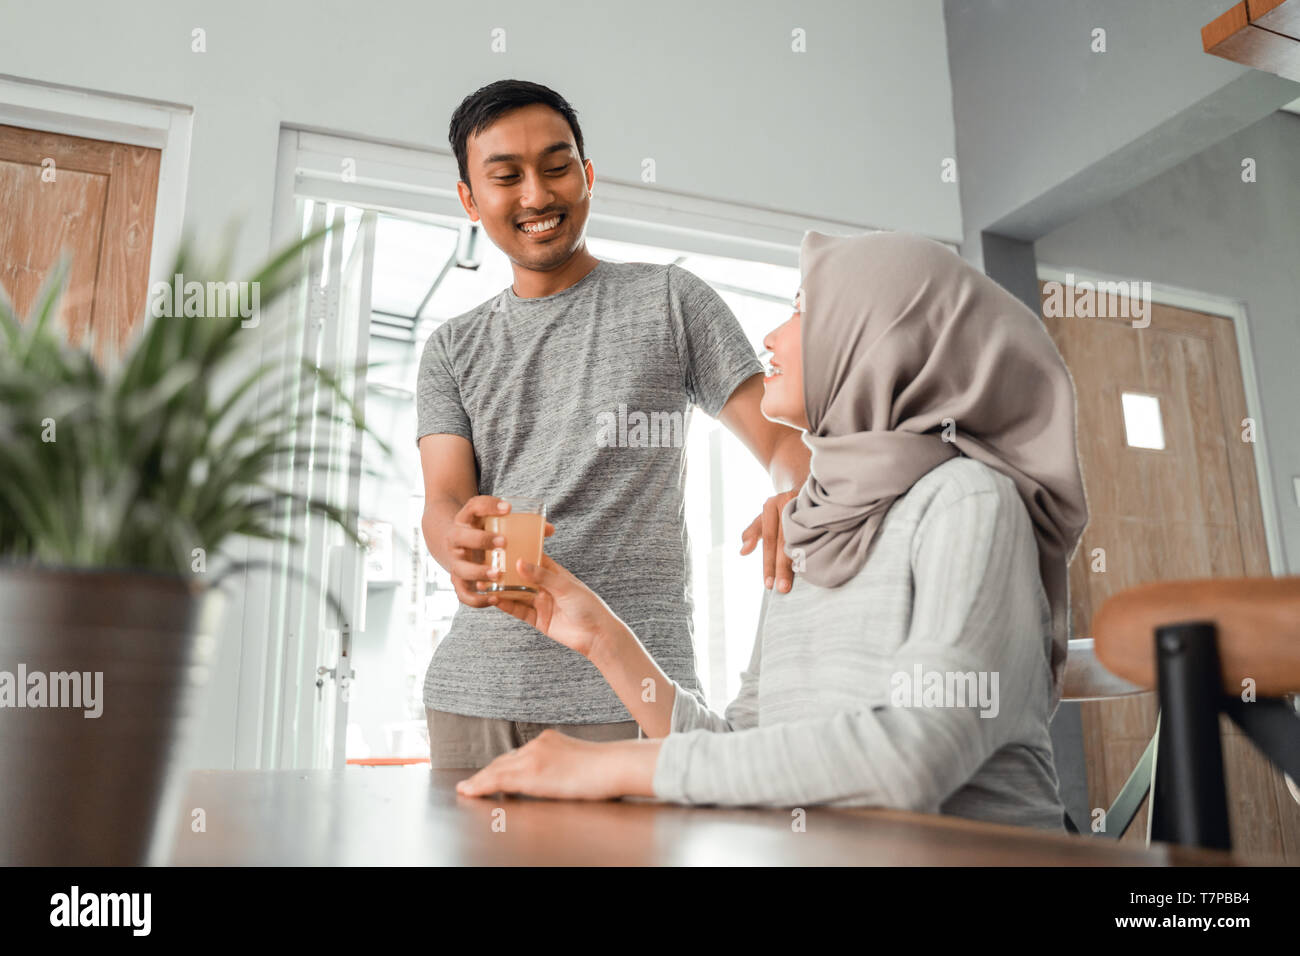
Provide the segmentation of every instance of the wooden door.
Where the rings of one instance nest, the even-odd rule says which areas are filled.
[[[1148,581],[1205,577],[1270,576],[1249,424],[1232,320],[1152,303],[1149,328],[1135,328],[1130,318],[1043,317],[1073,376],[1078,400],[1078,444],[1091,516],[1069,571],[1075,637],[1091,636],[1091,615],[1113,593]],[[1234,849],[1245,855],[1274,857],[1300,863],[1300,809],[1281,776],[1227,717],[1220,718]],[[1156,695],[1081,704],[1090,806],[1109,807],[1155,731]],[[1134,413],[1157,409],[1163,448],[1130,446],[1125,417],[1125,393]],[[1146,837],[1146,806],[1123,840],[1140,844]],[[1129,418],[1136,430],[1140,414]]]
[[[0,125],[0,283],[13,301],[20,317],[26,317],[43,283],[65,249],[72,257],[63,309],[71,343],[78,344],[93,328],[97,357],[103,361],[118,350],[146,312],[151,248],[161,150]]]

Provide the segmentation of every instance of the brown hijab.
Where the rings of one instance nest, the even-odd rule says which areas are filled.
[[[872,538],[892,503],[930,470],[960,453],[990,466],[1014,480],[1035,529],[1043,584],[1052,610],[1053,708],[1059,697],[1069,634],[1068,564],[1088,517],[1076,447],[1075,398],[1071,376],[1039,317],[1007,291],[938,242],[910,234],[884,232],[839,238],[809,231],[802,242],[802,362],[812,474],[783,511],[786,550],[803,549],[803,575],[817,586],[836,587],[855,575],[865,563]]]

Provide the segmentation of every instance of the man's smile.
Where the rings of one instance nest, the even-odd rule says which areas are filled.
[[[543,219],[532,219],[517,224],[516,228],[531,237],[540,239],[549,238],[557,232],[563,221],[567,218],[566,214],[558,213]]]

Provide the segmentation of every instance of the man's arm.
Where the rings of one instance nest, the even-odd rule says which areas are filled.
[[[487,598],[474,593],[473,580],[487,575],[472,572],[468,587],[462,588],[463,579],[454,568],[477,560],[484,569],[482,550],[474,550],[461,555],[461,548],[452,545],[450,532],[466,503],[477,494],[476,471],[472,444],[462,436],[450,434],[429,434],[418,439],[425,492],[425,502],[421,525],[427,547],[437,563],[452,576],[458,596],[462,602],[474,607],[487,607]]]
[[[798,493],[809,474],[810,449],[802,440],[801,431],[767,419],[759,408],[764,389],[761,374],[755,374],[735,389],[718,415],[718,419],[744,443],[768,472],[778,493],[765,502],[762,514],[742,533],[742,554],[749,554],[761,538],[763,543],[765,587],[788,591],[793,581],[792,561],[784,552],[784,537],[780,522],[780,513],[786,502]]]
[[[802,442],[802,431],[765,418],[759,405],[765,392],[761,372],[746,380],[735,389],[718,416],[718,420],[740,439],[770,474],[776,492],[799,490],[809,474],[810,449]]]
[[[459,600],[469,606],[478,608],[489,607],[488,595],[477,591],[477,581],[489,581],[494,572],[486,561],[485,551],[493,546],[494,536],[482,528],[483,516],[500,513],[500,499],[489,495],[478,495],[473,445],[462,436],[450,434],[428,434],[420,438],[419,445],[425,490],[425,504],[421,525],[430,554],[450,575]],[[554,526],[547,522],[544,533],[547,537],[554,533]]]

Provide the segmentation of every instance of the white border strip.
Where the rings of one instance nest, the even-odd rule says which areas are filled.
[[[1256,473],[1270,567],[1274,576],[1286,576],[1287,571],[1281,539],[1277,507],[1267,446],[1268,432],[1263,426],[1262,407],[1245,303],[1235,299],[1153,282],[1151,286],[1153,301],[1173,307],[1229,318],[1233,322],[1248,415],[1261,425],[1253,444]],[[1078,268],[1066,269],[1039,261],[1037,268],[1039,280],[1065,282],[1068,273],[1077,281],[1121,281],[1122,277]]]

